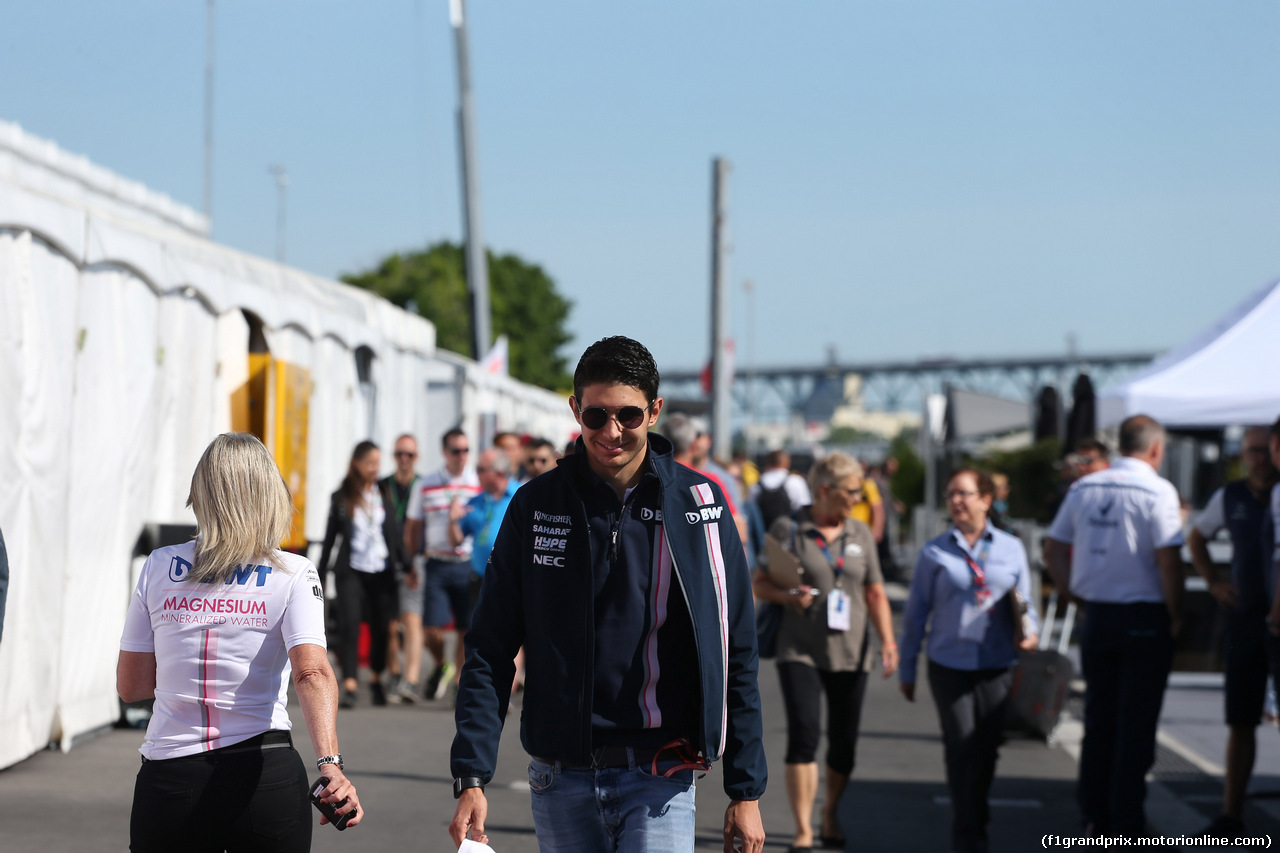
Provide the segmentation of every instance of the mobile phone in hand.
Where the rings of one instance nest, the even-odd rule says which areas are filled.
[[[326,777],[321,777],[312,784],[309,794],[312,803],[329,821],[339,831],[345,830],[348,821],[357,811],[339,815],[335,812],[349,801],[346,797],[338,803],[324,803],[320,799],[330,780]]]

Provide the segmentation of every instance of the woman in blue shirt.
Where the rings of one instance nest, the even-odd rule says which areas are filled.
[[[943,733],[947,779],[952,807],[952,850],[963,853],[987,851],[988,796],[994,773],[1017,648],[1036,648],[1039,621],[1032,599],[1027,555],[1019,539],[992,526],[987,519],[994,499],[994,486],[989,475],[967,468],[957,471],[949,481],[945,497],[954,527],[926,544],[918,558],[905,611],[899,674],[901,692],[914,702],[918,657],[928,624],[928,678]],[[1015,589],[1027,608],[1019,626],[1015,621]]]

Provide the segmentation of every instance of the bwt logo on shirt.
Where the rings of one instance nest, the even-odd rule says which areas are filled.
[[[261,587],[265,585],[268,577],[272,571],[271,567],[262,565],[254,566],[237,565],[232,576],[226,582],[227,584],[236,583],[241,586],[247,585],[250,579],[256,574],[257,578],[256,586]],[[171,560],[168,573],[170,580],[174,582],[181,582],[189,575],[193,567],[191,563],[180,557],[174,556]],[[212,583],[210,579],[205,583]]]
[[[686,520],[691,524],[696,524],[702,521],[711,521],[720,519],[724,508],[720,506],[703,507],[697,512],[685,512]]]

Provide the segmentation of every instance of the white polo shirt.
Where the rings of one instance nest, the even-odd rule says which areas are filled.
[[[455,547],[450,544],[448,534],[450,508],[455,498],[465,504],[482,491],[478,476],[470,465],[454,478],[445,467],[417,480],[406,513],[406,519],[424,522],[424,541],[426,554],[429,558],[454,562],[469,561],[472,548],[471,537],[466,538],[461,545]]]
[[[326,647],[323,592],[315,567],[304,557],[280,551],[273,556],[282,567],[266,565],[243,566],[224,584],[191,583],[185,579],[192,567],[196,543],[190,542],[154,550],[146,561],[129,608],[120,645],[121,650],[156,654],[156,682],[154,711],[140,753],[148,759],[169,759],[228,746],[270,730],[289,730],[292,726],[285,706],[292,668],[287,650],[303,643]]]
[[[1086,601],[1113,603],[1164,602],[1155,552],[1159,548],[1183,545],[1179,498],[1173,485],[1158,475],[1146,462],[1123,456],[1108,469],[1085,476],[1074,483],[1048,532],[1048,537],[1073,546],[1070,591]]]

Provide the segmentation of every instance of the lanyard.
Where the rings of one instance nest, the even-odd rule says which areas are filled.
[[[833,570],[835,581],[835,585],[839,588],[843,570],[845,559],[843,551],[840,553],[839,557],[833,560],[827,542],[820,532],[814,531],[814,537],[815,543],[819,546],[828,562],[831,566]]]
[[[982,607],[991,596],[991,592],[986,583],[985,567],[989,554],[990,540],[984,538],[982,547],[976,560],[966,552],[965,556],[967,564],[973,575],[975,604]]]
[[[401,497],[401,491],[399,483],[392,477],[390,491],[394,506],[397,519],[400,523],[404,522],[407,511],[407,506],[417,481],[418,477],[415,475],[403,492],[403,497]]]

